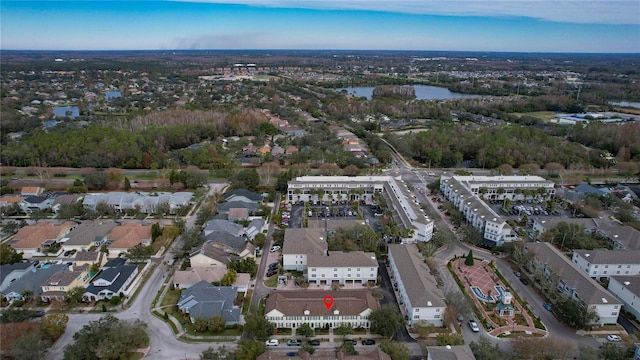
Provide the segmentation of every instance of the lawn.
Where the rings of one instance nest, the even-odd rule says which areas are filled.
[[[276,274],[264,281],[264,285],[267,287],[276,287],[277,285],[278,278],[278,274]]]
[[[161,304],[161,306],[174,305],[176,305],[181,295],[181,290],[177,289],[169,289],[165,295]],[[167,308],[165,311],[169,312]]]

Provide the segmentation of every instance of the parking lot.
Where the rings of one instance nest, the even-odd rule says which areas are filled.
[[[300,203],[291,205],[291,210],[289,213],[288,228],[301,228],[304,216],[311,220],[333,219],[338,220],[358,220],[358,210],[362,213],[364,222],[371,227],[377,232],[382,233],[383,228],[380,224],[381,216],[383,210],[374,205],[361,204],[355,207],[343,201],[342,203],[337,202],[328,204],[316,205],[310,205],[309,210],[306,210],[306,205]]]

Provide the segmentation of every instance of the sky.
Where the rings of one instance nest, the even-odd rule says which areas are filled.
[[[231,0],[131,1],[109,0],[60,1],[0,0],[0,50],[175,50],[206,49],[211,50],[254,49],[402,50],[603,53],[640,53],[640,0],[604,1],[562,0],[452,0],[440,1],[418,0]]]

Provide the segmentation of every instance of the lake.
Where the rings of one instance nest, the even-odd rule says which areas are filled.
[[[415,91],[416,99],[423,100],[427,100],[436,99],[441,100],[445,99],[466,98],[479,98],[483,96],[479,95],[455,93],[450,91],[446,88],[424,85],[413,85]],[[367,99],[371,99],[375,87],[371,86],[353,86],[355,87],[340,88],[335,91],[339,91],[346,89],[348,93],[357,97],[366,97]]]
[[[610,106],[611,105],[625,107],[637,108],[640,109],[640,104],[639,102],[635,102],[619,101],[620,102],[609,101]]]

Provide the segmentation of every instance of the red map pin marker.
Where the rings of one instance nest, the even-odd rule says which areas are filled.
[[[325,306],[328,310],[332,307],[334,300],[333,296],[329,295],[328,295],[323,298],[323,302]]]

